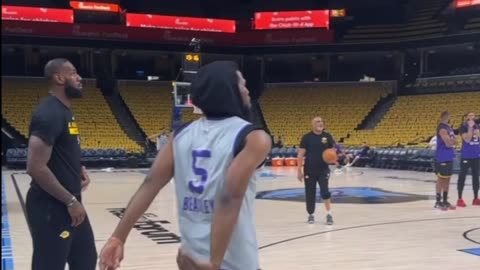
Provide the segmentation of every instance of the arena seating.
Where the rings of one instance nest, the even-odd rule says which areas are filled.
[[[140,162],[140,157],[136,154],[130,154],[123,149],[108,149],[100,148],[98,149],[82,149],[82,155],[81,159],[82,165],[89,167],[89,168],[94,167],[131,167],[129,168],[136,167]],[[8,168],[25,168],[26,164],[27,156],[27,149],[23,148],[9,148],[6,153],[6,160]]]
[[[407,23],[403,24],[373,25],[361,25],[353,28],[344,35],[344,41],[349,42],[359,42],[384,41],[401,40],[422,37],[431,37],[440,36],[447,31],[447,27],[446,23],[434,18],[438,11],[445,6],[447,0],[427,0],[423,1],[415,1],[415,15]]]
[[[127,136],[118,123],[105,100],[100,90],[94,87],[96,81],[90,80],[85,80],[87,86],[84,88],[85,94],[83,98],[74,100],[72,106],[80,132],[81,144],[84,149],[100,148],[107,149],[113,149],[120,148],[130,152],[141,152],[143,148]],[[2,78],[2,114],[8,122],[20,132],[24,137],[28,136],[28,127],[31,117],[32,110],[39,102],[43,98],[48,95],[48,86],[43,79],[26,79]]]
[[[183,109],[182,110],[182,120],[184,123],[190,121],[198,119],[201,116],[198,114],[194,114],[193,112],[193,108],[185,108]]]
[[[169,83],[155,82],[131,81],[124,81],[119,83],[120,92],[122,97],[140,126],[147,135],[150,136],[157,134],[164,129],[169,129],[171,125],[171,118],[173,105],[172,94],[172,87]]]
[[[260,99],[260,104],[262,108],[264,117],[267,124],[273,135],[282,135],[284,140],[284,145],[298,145],[303,134],[312,129],[311,121],[314,116],[320,116],[324,119],[326,127],[337,140],[344,137],[358,126],[379,100],[383,96],[391,92],[390,84],[384,83],[352,83],[348,84],[310,84],[305,86],[273,85],[268,87]]]
[[[471,20],[470,18],[464,26],[464,30],[470,32],[479,32],[480,30],[480,18],[472,18]]]
[[[472,66],[460,68],[457,68],[451,71],[450,74],[451,75],[457,75],[474,74],[480,74],[480,65],[476,66]]]
[[[45,82],[38,80],[39,81],[8,79],[2,78],[1,104],[3,117],[24,136],[28,136],[28,128],[33,108],[37,105],[40,99],[48,94],[48,86]]]
[[[464,114],[470,110],[480,114],[480,91],[474,92],[418,95],[408,96],[399,96],[394,104],[375,128],[370,130],[358,130],[352,133],[350,137],[345,140],[345,144],[352,145],[356,145],[366,141],[373,146],[388,146],[400,144],[405,145],[410,144],[427,145],[427,140],[435,134],[436,127],[441,112],[447,110],[451,113],[451,124],[456,128],[460,125]]]
[[[467,75],[460,75],[444,77],[428,78],[418,78],[415,83],[406,85],[407,91],[409,93],[429,93],[450,92],[454,92],[475,91],[480,89],[480,74],[469,74]]]

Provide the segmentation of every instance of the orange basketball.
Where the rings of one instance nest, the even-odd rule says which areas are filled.
[[[335,164],[337,161],[337,157],[336,150],[333,148],[329,148],[323,152],[323,159],[326,163],[331,164]]]

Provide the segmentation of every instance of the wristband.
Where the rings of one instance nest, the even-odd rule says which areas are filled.
[[[77,200],[75,196],[73,196],[69,202],[68,202],[66,206],[68,207],[66,208],[69,208],[73,206],[76,201],[77,203]]]

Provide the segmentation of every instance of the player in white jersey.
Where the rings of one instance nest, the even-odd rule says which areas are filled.
[[[249,121],[250,100],[244,79],[235,63],[220,61],[202,67],[192,85],[192,102],[204,113],[200,119],[183,126],[175,131],[172,138],[159,153],[154,162],[147,177],[129,203],[122,219],[102,250],[99,263],[101,270],[117,269],[123,257],[123,247],[127,237],[134,224],[146,210],[160,190],[174,177],[176,191],[180,233],[182,241],[177,258],[177,263],[180,269],[211,270],[259,270],[258,251],[253,218],[253,202],[255,198],[255,189],[256,171],[263,163],[271,147],[271,140],[267,133],[254,127]]]

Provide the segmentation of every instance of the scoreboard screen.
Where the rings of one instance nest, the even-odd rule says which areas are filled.
[[[480,0],[456,0],[455,6],[458,8],[470,7],[473,6],[480,5]]]
[[[329,28],[330,20],[330,10],[306,10],[304,11],[290,11],[268,12],[256,12],[254,15],[254,27],[256,30],[267,29],[283,29],[316,28]]]

